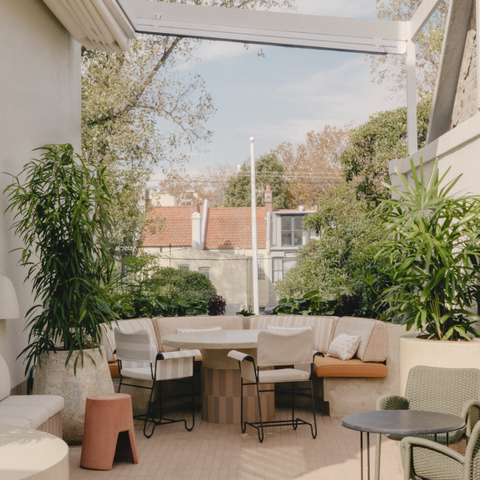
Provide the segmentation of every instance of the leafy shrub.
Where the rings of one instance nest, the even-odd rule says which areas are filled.
[[[124,259],[124,274],[120,274],[114,290],[116,304],[112,307],[121,318],[135,318],[159,316],[172,316],[197,315],[208,314],[208,301],[217,294],[215,287],[206,276],[198,272],[158,267],[155,255],[141,254],[135,257]]]
[[[385,272],[385,263],[382,258],[374,259],[378,251],[373,241],[379,220],[376,214],[369,212],[367,204],[357,199],[353,191],[346,185],[329,190],[316,213],[308,215],[304,221],[304,225],[321,233],[320,239],[312,241],[297,252],[296,264],[275,287],[276,293],[284,299],[289,306],[284,308],[308,312],[312,309],[322,314],[344,311],[351,315],[380,318],[386,307],[378,305],[377,299],[390,284],[390,278]],[[304,310],[310,292],[316,292],[313,297],[319,297],[316,307],[309,307]]]
[[[480,200],[479,196],[467,196],[455,197],[450,193],[460,177],[442,185],[449,172],[449,167],[440,178],[437,161],[428,179],[424,177],[423,161],[420,162],[420,173],[418,177],[414,163],[411,159],[413,187],[401,173],[396,171],[405,189],[389,186],[397,198],[385,201],[380,252],[387,257],[392,286],[385,291],[382,299],[388,314],[406,324],[408,330],[412,328],[431,338],[438,340],[457,340],[480,336],[474,325],[480,317],[471,313],[480,298],[480,234],[479,230]]]
[[[157,293],[172,299],[180,297],[187,299],[194,299],[208,301],[217,295],[217,291],[207,276],[199,272],[184,270],[179,270],[172,268],[160,268],[154,274],[153,279],[156,283]]]
[[[314,290],[307,293],[300,298],[287,298],[281,299],[273,310],[273,314],[281,314],[294,315],[298,314],[319,315],[324,315],[333,314],[336,303],[335,301],[324,300],[319,294],[318,290]]]
[[[226,310],[226,302],[225,298],[220,295],[217,295],[209,300],[208,305],[208,311],[209,315],[217,316],[218,315],[224,315]]]

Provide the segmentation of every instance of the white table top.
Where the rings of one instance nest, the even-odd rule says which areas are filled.
[[[69,479],[68,445],[58,437],[35,430],[5,425],[0,425],[0,479],[5,480],[19,480],[28,478],[30,480],[40,479],[59,480],[65,480]]]
[[[257,348],[257,341],[258,333],[262,330],[222,330],[218,331],[213,331],[197,332],[177,334],[171,334],[162,336],[161,343],[169,346],[181,348],[216,349],[230,349],[253,348]]]

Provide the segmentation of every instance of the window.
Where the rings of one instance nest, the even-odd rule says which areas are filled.
[[[296,216],[282,216],[281,219],[282,242],[282,246],[299,246],[303,245],[303,229],[302,224],[303,216],[298,215]]]
[[[263,255],[259,255],[258,258],[258,280],[265,280],[264,258],[264,256]]]
[[[190,269],[190,265],[186,264],[182,265],[179,265],[178,269],[179,268],[181,270],[185,270],[189,271]]]
[[[210,278],[210,272],[209,274],[210,269],[207,267],[200,267],[199,269],[199,273],[204,274],[209,280]]]
[[[283,259],[281,258],[273,258],[273,281],[274,283],[278,281],[283,279]]]

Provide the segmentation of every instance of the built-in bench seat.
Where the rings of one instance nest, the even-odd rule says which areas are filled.
[[[0,424],[18,427],[34,429],[53,434],[62,439],[62,411],[64,407],[64,401],[63,397],[54,395],[10,395],[10,377],[8,367],[3,357],[0,354]]]
[[[265,329],[270,325],[285,328],[298,328],[312,326],[314,333],[314,348],[324,356],[315,356],[314,373],[319,377],[338,377],[383,378],[387,377],[386,354],[386,330],[384,322],[365,318],[352,317],[291,315],[270,315],[266,316],[254,316],[249,319],[249,329]],[[351,335],[357,335],[361,337],[360,345],[356,354],[352,359],[343,361],[326,355],[330,344],[337,336],[344,333]]]

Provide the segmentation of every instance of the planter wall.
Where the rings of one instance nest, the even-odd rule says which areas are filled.
[[[82,443],[86,396],[103,393],[113,393],[113,385],[103,346],[100,350],[84,350],[84,365],[78,362],[75,376],[73,366],[79,351],[75,351],[67,367],[65,367],[67,352],[60,352],[41,355],[41,368],[36,367],[33,394],[54,395],[61,395],[65,401],[65,406],[62,412],[63,422],[63,439],[70,444],[78,444]]]
[[[400,394],[404,394],[409,372],[413,366],[420,365],[449,368],[480,368],[480,340],[474,340],[470,342],[446,341],[440,341],[428,340],[416,338],[415,334],[405,335],[400,338]]]

